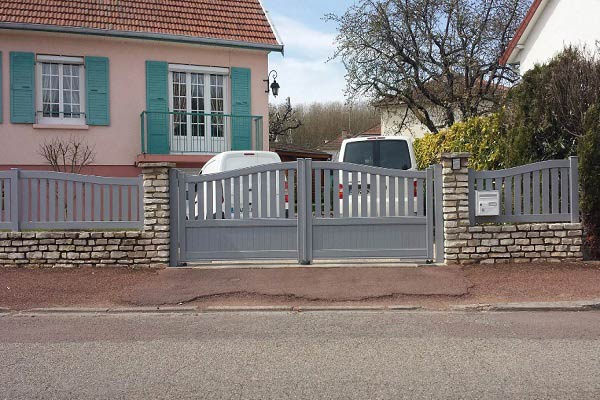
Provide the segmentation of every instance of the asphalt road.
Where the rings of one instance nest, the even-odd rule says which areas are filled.
[[[0,315],[0,399],[122,399],[193,399],[204,398],[227,399],[505,399],[556,399],[600,399],[600,312],[558,313],[486,313],[380,312],[261,313],[79,316],[71,315]]]

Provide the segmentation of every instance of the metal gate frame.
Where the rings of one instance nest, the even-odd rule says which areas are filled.
[[[403,258],[442,262],[444,258],[442,204],[442,176],[441,165],[431,166],[423,171],[412,171],[394,170],[346,163],[322,162],[305,159],[299,159],[295,162],[272,164],[204,176],[191,175],[173,168],[170,173],[170,202],[171,206],[170,227],[171,244],[170,248],[171,266],[177,266],[196,261],[254,259],[289,259],[297,256],[298,264],[309,265],[314,259],[335,258]],[[336,182],[336,177],[341,180],[343,171],[347,182],[348,175],[371,174],[367,176],[392,177],[422,182],[425,198],[421,215],[415,216],[348,217],[341,214],[337,218],[325,217],[325,211],[321,209],[321,191],[314,193],[319,203],[318,216],[313,210],[313,184],[321,185],[321,174],[325,169]],[[208,181],[216,193],[219,187],[226,187],[221,181],[233,186],[244,184],[246,189],[250,181],[256,184],[257,180],[252,174],[266,174],[272,179],[274,171],[284,172],[296,171],[297,197],[294,202],[294,172],[288,177],[291,182],[290,204],[297,209],[297,218],[290,216],[270,218],[254,218],[242,219],[226,219],[224,212],[223,219],[212,217],[205,219],[190,220],[188,216],[193,204],[189,200],[189,185],[196,185],[191,196],[197,199],[200,195],[197,184]],[[316,235],[323,239],[331,236],[319,231],[329,228],[359,238],[361,228],[366,229],[373,226],[381,227],[380,231],[370,229],[371,234],[386,237],[384,230],[398,234],[398,230],[406,228],[406,235],[414,236],[410,229],[425,228],[422,247],[398,249],[314,248]],[[246,239],[256,231],[262,230],[262,235],[287,238],[288,246],[284,249],[261,248],[241,251],[217,249],[213,252],[206,247],[202,253],[192,252],[193,244],[187,242],[198,237],[193,233],[203,230],[206,237],[212,231],[222,236],[223,230]],[[272,194],[274,186],[283,181],[280,175],[275,175],[271,182],[263,181],[269,185]],[[252,196],[261,196],[265,202],[266,195],[253,193]],[[373,197],[382,202],[378,191]],[[248,196],[243,193],[244,197],[246,208],[248,204]],[[295,234],[295,246],[289,245]],[[196,200],[195,212],[198,212],[198,200]],[[212,210],[212,200],[207,200]],[[388,201],[386,195],[383,201]]]

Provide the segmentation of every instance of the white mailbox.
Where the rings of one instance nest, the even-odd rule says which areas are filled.
[[[488,190],[484,191],[476,191],[476,216],[495,216],[499,215],[500,207],[499,191],[495,190]]]

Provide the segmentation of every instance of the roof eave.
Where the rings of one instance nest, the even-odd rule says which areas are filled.
[[[89,35],[106,36],[123,38],[153,40],[195,44],[202,45],[228,47],[272,51],[283,53],[284,47],[282,44],[268,44],[240,41],[212,38],[194,37],[182,35],[175,35],[145,32],[111,30],[77,27],[66,27],[53,25],[33,24],[16,23],[8,22],[0,22],[0,29],[24,30]]]
[[[507,47],[505,51],[502,55],[499,61],[502,66],[519,63],[518,56],[521,50],[520,47],[524,45],[530,32],[542,11],[547,5],[548,1],[542,0],[534,0],[531,6]]]

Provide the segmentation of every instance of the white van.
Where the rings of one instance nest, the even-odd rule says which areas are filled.
[[[344,162],[376,167],[405,170],[416,170],[417,166],[413,146],[412,139],[404,136],[369,136],[349,139],[345,139],[342,143],[339,155],[339,161]],[[365,185],[362,183],[359,176],[358,182],[352,182],[351,177],[348,183],[348,193],[352,192],[352,186],[356,184],[359,192],[365,191],[370,192],[370,174]],[[343,196],[342,176],[340,172],[340,186],[339,190],[340,196],[340,208],[342,210]],[[416,181],[414,188],[406,188],[405,192],[405,204],[407,204],[406,197],[411,190],[416,198]],[[349,203],[350,210],[352,210],[352,196],[350,196]],[[367,209],[370,210],[370,201],[371,197],[369,195]],[[417,206],[415,201],[415,207],[412,213],[416,213]],[[358,208],[361,209],[360,196]],[[386,195],[386,202],[390,200]],[[376,208],[380,208],[378,203]],[[386,204],[386,208],[390,206]]]
[[[228,151],[217,154],[205,164],[200,173],[202,175],[206,175],[224,172],[268,164],[280,163],[281,159],[277,153],[266,151]],[[259,180],[258,194],[259,203],[255,208],[252,202],[252,192],[254,189],[250,179],[249,187],[250,212],[255,218],[260,207],[261,191],[265,189],[267,201],[266,209],[269,210],[270,202],[273,197],[269,192],[270,186],[266,188],[261,188],[261,183]],[[276,193],[275,193],[276,205],[281,204],[278,200],[281,196],[285,196],[285,208],[287,212],[287,179],[285,179],[285,186],[283,191],[276,184]],[[220,201],[224,204],[224,191],[220,195],[214,194],[213,205],[213,218],[216,218],[216,201]],[[234,191],[232,186],[231,191],[231,208],[230,213],[233,214],[235,205],[234,198]],[[243,212],[242,196],[240,196],[239,212]],[[240,195],[242,192],[242,183],[240,178]],[[206,201],[204,201],[204,211],[206,216]],[[275,172],[275,174],[284,173],[281,171]],[[223,210],[223,218],[227,210]]]

